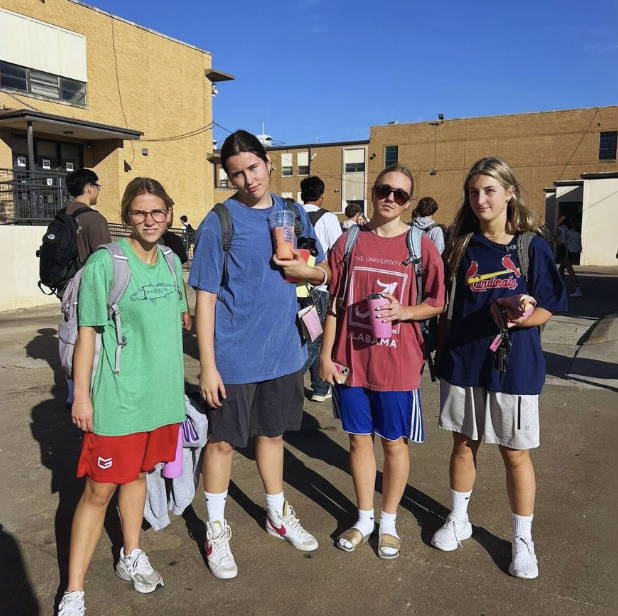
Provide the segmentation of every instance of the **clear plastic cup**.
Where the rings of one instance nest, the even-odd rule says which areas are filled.
[[[282,260],[292,260],[294,257],[293,253],[294,243],[294,236],[295,214],[289,210],[279,210],[269,215],[268,220],[269,227],[271,231],[276,257]]]
[[[391,302],[381,294],[369,294],[367,298],[369,306],[370,320],[373,336],[378,339],[392,338],[392,326],[391,322],[383,323],[380,313],[376,311],[376,308],[385,304],[389,304]]]

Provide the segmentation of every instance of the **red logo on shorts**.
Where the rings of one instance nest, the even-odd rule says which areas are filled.
[[[112,458],[104,458],[100,456],[99,455],[97,463],[100,468],[105,470],[110,468],[111,466],[112,468]]]

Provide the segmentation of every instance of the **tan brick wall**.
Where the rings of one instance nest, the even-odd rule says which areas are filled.
[[[599,161],[599,132],[618,130],[618,107],[610,107],[452,120],[447,120],[435,129],[428,123],[404,124],[371,127],[369,153],[376,152],[376,157],[369,165],[368,181],[370,185],[384,165],[384,150],[387,145],[399,145],[399,162],[409,167],[415,176],[416,184],[414,194],[415,199],[429,195],[435,198],[441,208],[435,217],[438,222],[449,224],[461,202],[463,181],[471,165],[482,156],[497,156],[506,160],[513,168],[525,192],[525,202],[545,218],[545,188],[553,186],[554,181],[579,178],[582,172],[618,171],[617,161]],[[436,166],[438,173],[434,176],[429,175],[434,163],[434,130],[437,130]]]
[[[115,148],[117,141],[92,141],[92,148],[84,151],[85,164],[93,166],[104,186],[100,201],[101,210],[111,222],[119,222],[120,199],[127,183],[136,176],[149,176],[160,180],[176,204],[176,215],[186,214],[192,220],[200,220],[214,202],[213,178],[206,157],[212,150],[212,128],[195,136],[179,140],[150,142],[146,141],[188,133],[210,124],[212,120],[211,84],[204,72],[211,67],[212,55],[91,8],[66,0],[48,0],[44,3],[27,0],[3,0],[2,7],[86,36],[88,76],[87,109],[21,94],[15,95],[28,105],[21,105],[6,92],[0,92],[0,106],[15,109],[31,106],[42,112],[143,131],[143,141],[125,141],[123,147]],[[0,141],[0,166],[12,166],[5,155],[6,146]],[[148,156],[142,156],[142,148],[148,148]]]

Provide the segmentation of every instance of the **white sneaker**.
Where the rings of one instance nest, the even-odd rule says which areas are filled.
[[[515,537],[512,546],[512,561],[509,568],[509,573],[516,577],[526,579],[534,579],[538,577],[538,562],[535,554],[533,541],[531,539],[522,537]]]
[[[205,547],[206,551],[209,569],[214,576],[223,579],[228,579],[235,578],[239,572],[230,548],[230,541],[232,534],[230,527],[224,519],[223,524],[219,521],[215,521],[211,523],[207,523],[207,538]]]
[[[121,548],[120,557],[115,569],[117,576],[124,580],[132,581],[134,588],[139,592],[145,594],[153,592],[160,586],[164,586],[163,580],[160,574],[152,567],[146,554],[140,549],[136,548],[127,556],[124,552],[124,548]]]
[[[296,516],[293,509],[286,500],[284,503],[283,516],[273,509],[267,506],[266,530],[270,535],[287,541],[296,548],[302,551],[312,551],[318,549],[318,542],[311,534],[304,530]]]
[[[576,288],[576,290],[568,296],[573,297],[582,297],[583,295],[583,294],[580,288]]]
[[[324,394],[319,394],[313,393],[311,396],[311,401],[319,402],[323,402],[328,399],[333,397],[332,396],[332,392],[330,389]]]
[[[63,597],[59,605],[58,616],[84,616],[86,609],[84,603],[84,591],[73,591],[71,592],[65,592]]]
[[[472,524],[467,520],[462,520],[451,512],[447,517],[445,523],[433,536],[431,543],[434,547],[443,551],[452,551],[456,550],[458,546],[462,547],[460,542],[471,537],[472,533]]]

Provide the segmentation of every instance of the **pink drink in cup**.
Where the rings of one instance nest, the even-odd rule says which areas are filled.
[[[295,216],[293,212],[288,210],[280,210],[272,213],[268,218],[269,227],[271,231],[276,257],[282,260],[292,260],[294,256],[292,251],[294,247],[294,232]]]
[[[163,477],[170,478],[174,478],[178,477],[182,474],[183,462],[183,446],[184,436],[182,428],[182,424],[179,424],[179,431],[176,451],[176,455],[174,460],[165,464],[161,472]]]
[[[381,294],[369,294],[367,300],[369,305],[370,319],[371,326],[374,337],[380,339],[392,338],[392,326],[391,322],[384,323],[380,314],[380,311],[376,311],[376,308],[385,304],[389,304],[391,302]]]

